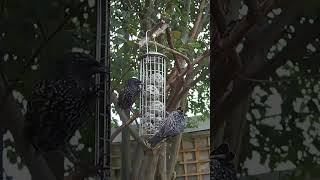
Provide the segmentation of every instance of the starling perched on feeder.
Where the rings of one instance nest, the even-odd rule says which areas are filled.
[[[183,132],[186,122],[186,117],[183,113],[182,109],[180,108],[179,107],[176,111],[172,111],[166,118],[164,122],[161,126],[159,130],[154,136],[150,138],[149,143],[151,147],[154,147],[160,142],[164,139],[169,137],[173,137]]]
[[[99,64],[94,58],[86,54],[80,53],[68,53],[57,64],[58,68],[54,68],[55,71],[60,71],[53,77],[49,77],[37,83],[33,89],[31,97],[28,103],[26,117],[26,125],[24,131],[27,139],[35,148],[39,152],[46,152],[54,150],[60,150],[65,151],[66,145],[74,134],[76,130],[80,128],[85,123],[88,118],[88,116],[90,105],[94,105],[96,96],[96,88],[94,84],[93,75],[97,73],[105,73],[106,69]]]
[[[120,91],[118,99],[118,105],[121,109],[126,110],[131,110],[131,108],[137,97],[138,97],[141,90],[141,88],[140,86],[142,83],[139,79],[135,78],[130,78],[126,83],[123,89]]]
[[[231,161],[233,160],[235,156],[233,152],[230,152],[229,147],[227,144],[222,144],[210,153],[210,174],[211,180],[237,180],[236,171],[234,166]]]

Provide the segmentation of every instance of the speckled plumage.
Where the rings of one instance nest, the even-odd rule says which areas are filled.
[[[25,130],[26,138],[28,138],[37,150],[40,150],[46,152],[53,150],[63,150],[66,144],[74,134],[76,130],[80,128],[85,123],[88,118],[89,108],[89,104],[93,104],[95,101],[95,93],[94,80],[91,76],[96,73],[103,72],[103,68],[91,56],[80,53],[68,53],[65,57],[62,74],[58,77],[48,77],[45,79],[40,81],[34,86],[31,97],[28,102],[26,117],[26,125]]]
[[[234,153],[230,152],[229,147],[227,144],[223,144],[218,147],[212,152],[210,154],[210,179],[213,180],[237,180],[236,171],[234,166],[231,161],[234,159]]]
[[[135,78],[129,78],[124,87],[120,91],[118,99],[118,105],[121,109],[126,110],[130,110],[133,104],[139,96],[141,89],[140,84],[141,86],[141,82],[139,79]]]
[[[175,136],[183,132],[184,129],[186,125],[186,117],[181,110],[177,110],[170,113],[169,113],[164,122],[161,126],[159,130],[154,136],[150,138],[149,142],[151,147],[154,147],[160,142],[164,139],[166,138]]]

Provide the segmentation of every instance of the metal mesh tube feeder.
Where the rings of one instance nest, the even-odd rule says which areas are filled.
[[[166,56],[160,53],[156,52],[150,52],[146,51],[148,52],[142,56],[140,60],[140,79],[143,83],[141,92],[140,93],[140,112],[141,116],[140,120],[139,135],[144,138],[148,139],[154,135],[159,129],[165,118],[166,113],[165,109],[166,105],[166,94],[165,90],[166,84]]]

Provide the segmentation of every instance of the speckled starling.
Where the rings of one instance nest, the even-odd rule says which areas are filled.
[[[186,122],[187,117],[184,114],[181,108],[179,108],[175,111],[173,111],[168,115],[163,123],[160,128],[158,132],[152,137],[149,140],[150,147],[154,147],[160,142],[164,139],[169,137],[173,137],[183,132],[184,128],[185,128]]]
[[[233,160],[235,156],[233,152],[230,152],[228,144],[223,143],[225,144],[222,144],[213,151],[210,154],[210,179],[213,180],[237,180],[236,171],[234,166],[231,161]]]
[[[131,110],[131,108],[133,104],[139,96],[140,90],[141,92],[141,88],[140,86],[142,83],[139,79],[135,78],[129,78],[122,90],[120,91],[118,99],[118,105],[121,109],[126,110]]]
[[[49,76],[38,82],[33,89],[31,97],[28,102],[26,117],[25,136],[33,145],[37,151],[46,152],[54,150],[63,150],[66,144],[74,134],[76,130],[80,128],[88,120],[89,106],[94,104],[96,96],[96,88],[94,84],[93,76],[98,73],[105,73],[106,69],[99,64],[94,58],[89,55],[82,53],[67,53],[61,60],[57,66],[58,69],[54,69],[58,72],[54,77]]]

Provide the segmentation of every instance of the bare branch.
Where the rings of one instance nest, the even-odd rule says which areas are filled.
[[[252,14],[248,14],[238,23],[235,26],[229,35],[221,40],[218,45],[220,46],[214,51],[215,53],[213,54],[217,54],[216,53],[218,49],[219,51],[229,49],[235,47],[240,41],[247,33],[250,28],[256,23],[255,18],[251,18],[250,16],[254,16]],[[258,10],[260,12],[264,12],[261,14],[265,14],[271,10],[273,6],[273,4],[262,4],[265,6],[261,6]]]
[[[124,128],[128,126],[129,125],[140,116],[140,113],[134,113],[132,117],[127,121],[115,130],[116,131],[112,134],[110,140],[111,138],[110,142],[112,142],[115,138],[122,130]]]
[[[299,79],[306,78],[310,79],[311,78],[319,78],[320,76],[320,75],[309,75],[297,76],[289,78],[280,79],[276,80],[270,80],[258,79],[247,77],[243,75],[239,74],[237,74],[238,78],[241,80],[250,81],[256,83],[267,83],[269,84],[274,83],[285,82],[294,81],[298,81]]]
[[[295,38],[288,42],[288,46],[283,50],[270,62],[265,61],[260,59],[256,59],[254,60],[263,62],[259,64],[259,67],[255,66],[255,71],[250,73],[249,78],[256,79],[260,79],[268,77],[270,74],[274,73],[275,69],[279,67],[287,61],[288,59],[293,58],[293,59],[298,58],[294,52],[300,51],[302,46],[303,47],[312,39],[318,36],[320,31],[320,25],[315,25],[307,27],[304,25],[300,30],[296,30],[297,33]],[[220,103],[216,105],[216,114],[214,119],[220,119],[214,121],[215,125],[211,130],[214,135],[217,131],[217,130],[224,122],[228,118],[228,114],[241,99],[243,97],[247,94],[251,92],[252,88],[255,86],[256,82],[247,81],[243,81],[237,85],[229,95]],[[250,62],[253,64],[258,62]],[[298,6],[298,4],[295,5]]]
[[[204,52],[193,61],[193,66],[197,64],[199,65],[193,69],[191,70],[193,71],[189,72],[186,78],[186,81],[188,81],[194,78],[201,70],[202,68],[203,70],[204,65],[204,61],[205,61],[207,57],[209,61],[210,59],[210,49],[208,49]]]
[[[208,0],[202,0],[200,4],[199,11],[199,12],[196,19],[193,27],[191,33],[190,37],[191,39],[195,39],[197,33],[199,28],[199,26],[203,16],[203,12],[206,6],[206,1]]]
[[[210,53],[210,49],[208,49],[205,51],[193,61],[193,65],[198,64],[202,64],[205,59],[205,58],[209,57]]]
[[[199,77],[198,77],[194,80],[191,81],[187,83],[181,91],[175,95],[174,99],[176,100],[177,99],[181,99],[190,89],[191,88],[195,86],[196,84],[202,80],[204,80],[205,76],[209,74],[209,70],[207,69],[205,70],[203,70]]]
[[[209,20],[210,12],[209,13],[210,9],[210,1],[207,5],[206,10],[205,8],[205,13],[204,13],[202,18],[198,26],[198,29],[196,33],[195,31],[195,37],[194,39],[198,37],[199,33],[200,33],[204,26],[205,25],[209,24]]]
[[[153,37],[153,38],[157,37],[163,33],[164,33],[164,31],[170,26],[162,20],[161,19],[160,23],[159,23],[153,27],[150,31],[149,33],[148,31],[148,38]],[[146,37],[142,38],[138,43],[140,48],[144,46],[146,42]]]
[[[181,57],[186,60],[187,64],[191,64],[191,62],[189,58],[181,53],[176,51],[176,50],[169,48],[163,45],[153,41],[149,41],[147,42],[158,46],[168,51],[169,52],[173,53]],[[136,39],[140,40],[142,39],[138,38]]]
[[[132,127],[128,126],[128,129],[131,134],[137,141],[138,142],[143,146],[146,148],[148,148],[148,147],[138,134]],[[119,115],[122,122],[125,123],[129,119],[125,113],[123,111],[116,107],[117,108],[115,108]],[[113,93],[111,93],[111,98],[112,104],[113,102],[116,106],[117,99],[116,95],[113,91]]]
[[[171,49],[175,50],[172,38],[171,28],[167,28],[166,30],[167,40],[168,44]],[[175,58],[174,57],[175,62],[175,66],[178,72],[180,73],[181,71],[180,65],[179,60],[180,62],[180,56],[178,56],[174,53],[172,53]]]

